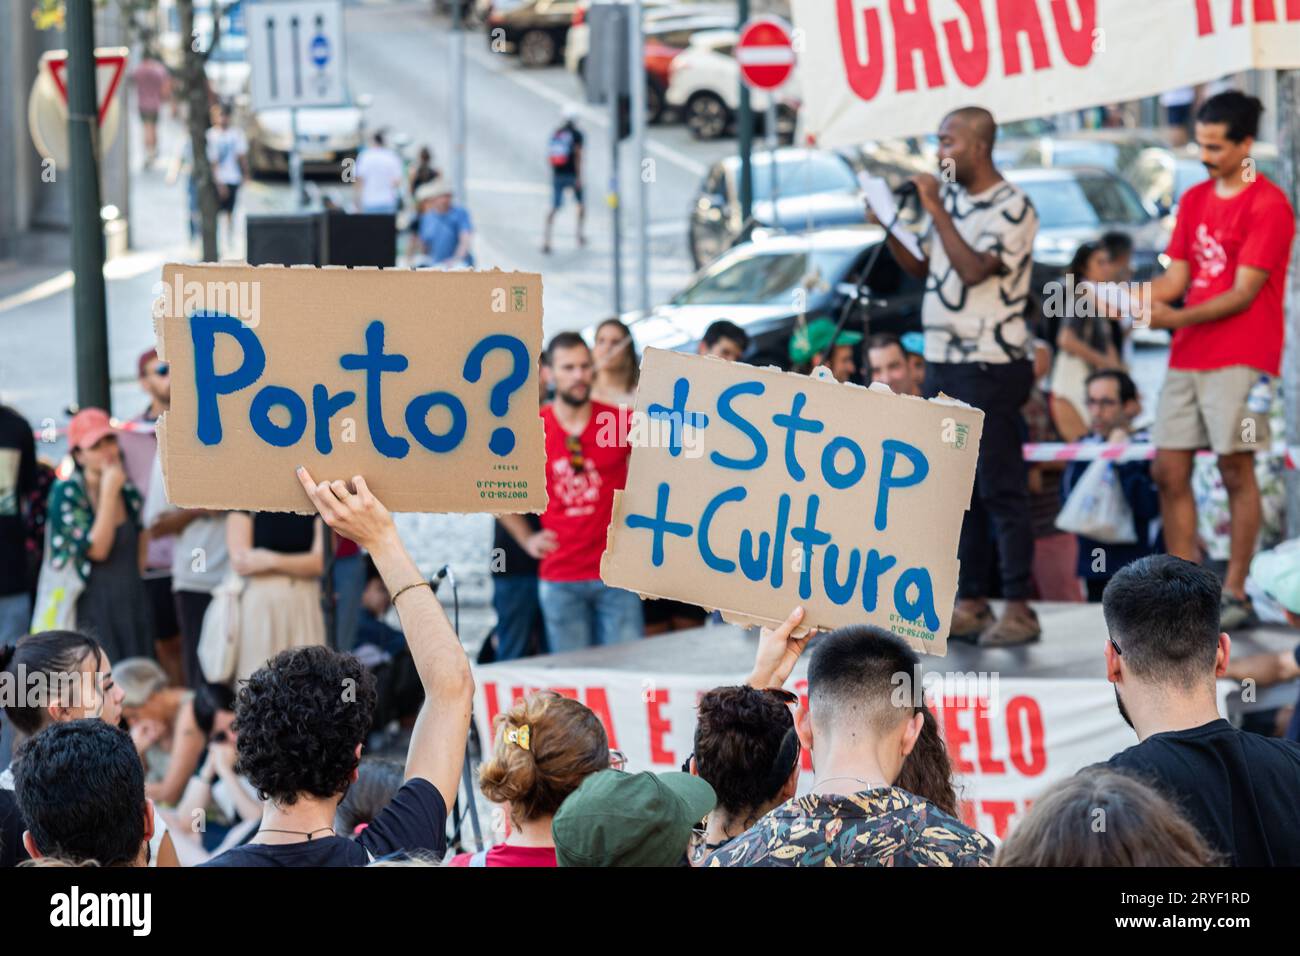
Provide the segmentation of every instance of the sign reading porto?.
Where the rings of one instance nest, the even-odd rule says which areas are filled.
[[[923,652],[944,655],[957,582],[957,542],[973,484],[984,413],[960,402],[897,396],[882,386],[865,387],[649,348],[643,359],[637,395],[637,412],[669,422],[668,441],[634,445],[626,488],[617,494],[601,575],[608,585],[721,610],[725,619],[741,625],[774,625],[802,604],[806,627],[831,628],[854,623],[872,623],[895,633]]]
[[[172,405],[158,425],[168,501],[182,507],[311,512],[294,472],[302,464],[318,479],[346,479],[363,474],[375,494],[395,511],[536,512],[545,509],[544,440],[538,410],[537,361],[542,345],[541,284],[538,275],[496,272],[418,272],[366,269],[167,265],[154,304],[160,355],[171,365]]]

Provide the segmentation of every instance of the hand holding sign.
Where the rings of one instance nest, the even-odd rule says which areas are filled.
[[[297,476],[308,496],[327,525],[333,530],[355,542],[366,551],[374,551],[398,536],[390,511],[372,494],[363,476],[354,476],[350,485],[342,480],[315,482],[305,467],[297,468]]]
[[[804,618],[804,608],[796,607],[778,628],[762,628],[753,671],[745,683],[755,688],[782,687],[792,671],[813,632],[806,629],[801,636],[793,636]]]

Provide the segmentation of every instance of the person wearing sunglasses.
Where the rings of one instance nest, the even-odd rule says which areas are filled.
[[[925,797],[897,786],[905,764],[921,738],[926,721],[922,709],[909,694],[898,700],[898,677],[918,681],[921,671],[918,654],[900,638],[875,626],[852,625],[819,636],[811,652],[807,675],[809,709],[795,712],[794,723],[800,746],[810,751],[814,777],[809,793],[780,803],[745,832],[716,850],[706,864],[712,867],[839,866],[990,866],[994,844]],[[780,627],[762,632],[749,686],[782,688],[811,637],[799,631],[804,612],[798,607]]]
[[[1164,551],[1158,490],[1151,473],[1151,462],[1143,460],[1109,463],[1132,514],[1136,542],[1131,544],[1109,544],[1082,535],[1078,535],[1076,572],[1085,582],[1088,602],[1099,603],[1106,585],[1121,568],[1143,556]],[[1113,368],[1092,373],[1086,380],[1087,407],[1090,420],[1090,433],[1083,438],[1084,443],[1108,442],[1117,444],[1150,441],[1146,430],[1133,431],[1133,421],[1142,412],[1136,385],[1127,373]],[[1067,500],[1093,462],[1081,459],[1070,463],[1063,476],[1061,489],[1062,501]]]
[[[705,820],[703,839],[696,843],[694,862],[699,866],[704,856],[721,848],[749,829],[759,818],[795,795],[799,777],[801,749],[791,708],[798,707],[798,696],[782,688],[757,688],[744,685],[716,687],[700,697],[693,752],[681,768],[709,782],[717,796],[717,805]]]
[[[500,515],[498,521],[528,555],[538,560],[538,594],[550,652],[561,652],[636,640],[644,635],[642,601],[635,593],[605,585],[599,574],[612,514],[614,493],[626,484],[631,447],[627,440],[629,410],[593,400],[594,366],[592,351],[579,333],[561,332],[552,338],[547,349],[549,376],[555,388],[555,400],[541,409],[545,433],[547,509],[541,517],[542,530],[534,532],[523,515]]]

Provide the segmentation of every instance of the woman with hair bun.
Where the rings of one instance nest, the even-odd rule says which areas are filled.
[[[563,801],[591,774],[612,766],[606,731],[593,711],[581,703],[548,691],[541,691],[517,701],[511,709],[495,718],[495,753],[480,769],[480,789],[490,801],[505,805],[510,825],[506,841],[482,852],[458,854],[448,862],[453,866],[523,867],[556,867],[556,857],[550,823]]]

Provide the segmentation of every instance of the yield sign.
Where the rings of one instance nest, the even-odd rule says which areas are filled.
[[[781,86],[789,77],[795,65],[795,55],[787,25],[775,18],[765,17],[751,20],[744,25],[734,50],[734,54],[744,81],[752,89],[771,90]]]
[[[100,48],[95,50],[96,68],[96,86],[98,97],[98,123],[102,125],[109,106],[122,80],[129,51],[123,47],[113,48]],[[67,65],[67,50],[55,50],[42,58],[48,65],[52,77],[65,104],[67,100],[65,73]]]

